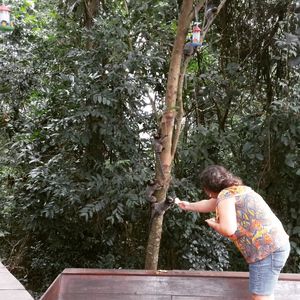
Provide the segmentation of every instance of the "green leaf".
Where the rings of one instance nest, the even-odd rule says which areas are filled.
[[[243,153],[247,153],[253,148],[253,144],[249,142],[246,142],[243,146]]]
[[[285,164],[290,167],[293,168],[294,168],[296,164],[296,160],[294,156],[290,154],[288,154],[287,156],[286,154],[285,160]]]
[[[292,234],[295,235],[295,234],[300,235],[300,226],[297,226],[293,228]]]
[[[257,153],[255,156],[258,160],[262,161],[264,158],[264,157],[261,153]]]

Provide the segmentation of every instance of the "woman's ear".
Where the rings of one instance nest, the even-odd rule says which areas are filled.
[[[204,188],[204,192],[211,198],[215,198],[216,199],[217,198],[219,193],[208,190],[210,189]]]
[[[212,192],[207,189],[208,188],[203,188],[204,191],[207,196],[211,198],[212,196]]]

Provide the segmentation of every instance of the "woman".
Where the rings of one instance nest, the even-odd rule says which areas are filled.
[[[205,213],[215,211],[217,217],[206,220],[207,224],[222,235],[231,239],[239,249],[249,265],[249,289],[252,295],[252,300],[270,300],[274,299],[274,289],[277,282],[279,274],[285,263],[288,257],[290,249],[289,238],[281,223],[260,195],[258,194],[249,187],[245,186],[240,178],[236,177],[223,167],[217,165],[213,165],[206,168],[201,174],[200,179],[203,189],[210,199],[192,203],[176,199],[176,202],[181,209],[185,210]]]

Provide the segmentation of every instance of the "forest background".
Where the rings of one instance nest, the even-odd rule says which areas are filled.
[[[91,0],[13,0],[4,3],[11,6],[15,24],[14,32],[0,34],[0,128],[1,132],[0,163],[0,259],[37,298],[62,270],[69,267],[143,269],[149,228],[149,205],[145,197],[145,189],[155,170],[152,138],[163,110],[170,59],[182,1],[136,0],[101,1]],[[185,75],[183,94],[184,104],[184,122],[173,166],[169,193],[185,200],[194,201],[204,197],[198,183],[198,175],[205,166],[214,163],[225,165],[263,196],[281,220],[290,236],[292,248],[285,272],[300,273],[300,163],[299,159],[300,131],[300,68],[299,59],[300,47],[299,14],[296,1],[246,0],[227,0],[206,36],[206,45],[192,57]],[[204,221],[209,215],[183,212],[174,207],[165,214],[159,260],[159,269],[227,270],[240,271],[248,270],[246,264],[230,242],[207,227]]]

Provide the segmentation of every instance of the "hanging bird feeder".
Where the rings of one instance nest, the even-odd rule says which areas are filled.
[[[195,47],[202,46],[202,43],[201,30],[199,26],[199,23],[197,22],[195,22],[192,31],[192,45]]]
[[[0,30],[3,31],[10,31],[14,30],[13,24],[10,20],[10,8],[4,5],[1,5],[0,8]]]

